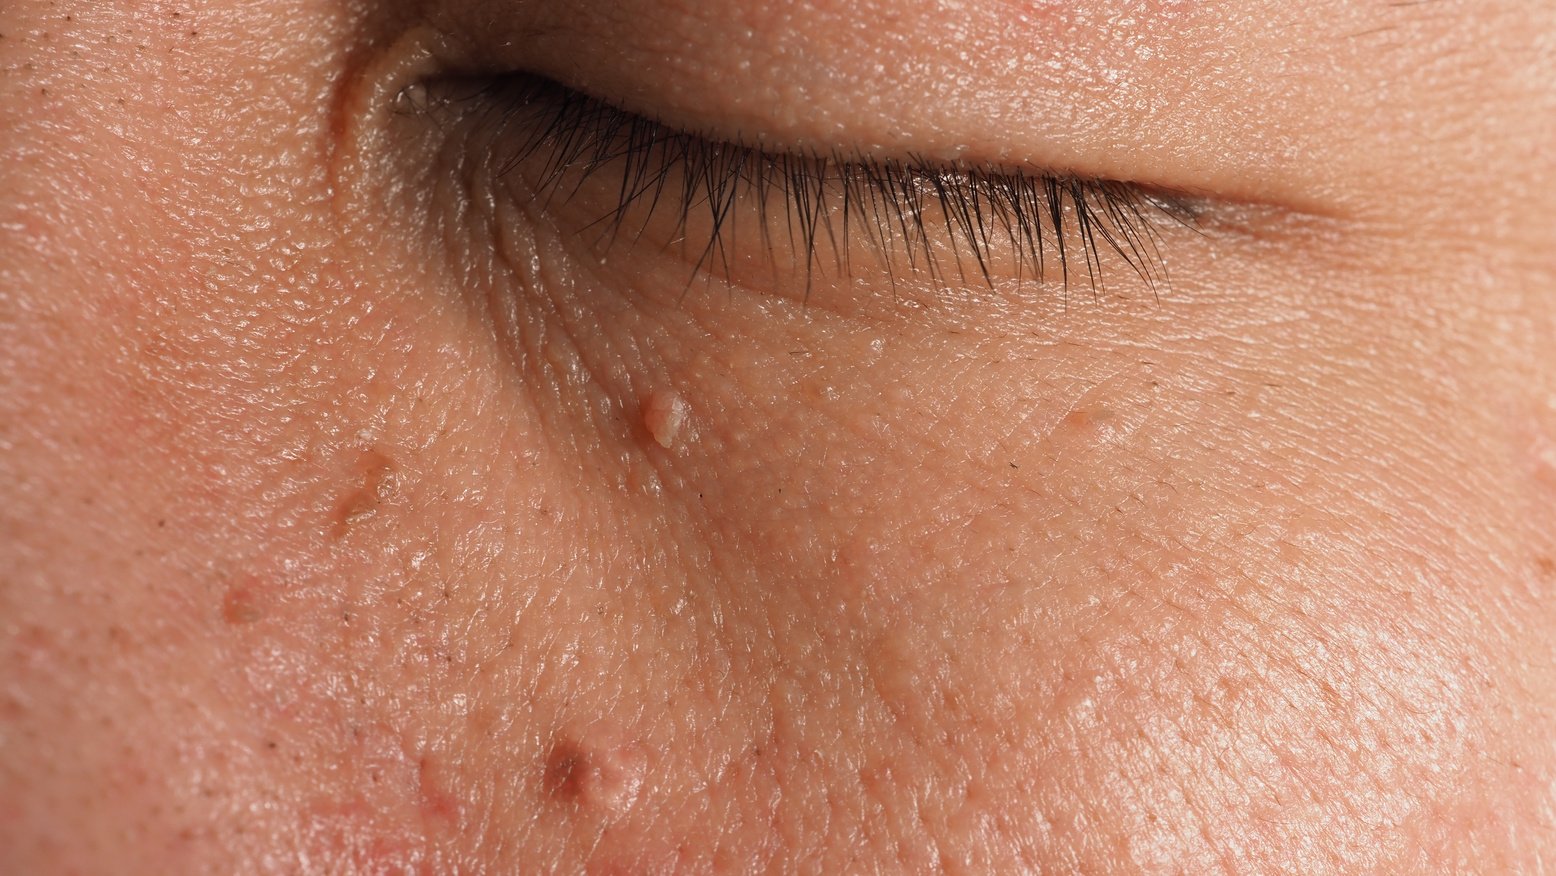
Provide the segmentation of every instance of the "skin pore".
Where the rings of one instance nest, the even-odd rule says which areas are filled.
[[[1556,10],[1543,0],[1314,3],[582,0],[94,2],[10,0],[0,11],[0,873],[1041,872],[1538,873],[1556,852],[1556,234]],[[737,197],[716,258],[699,260],[719,214],[639,205],[608,225],[622,170],[552,178],[501,87],[519,73],[690,134],[762,149],[1114,180],[1194,207],[1190,222],[1151,212],[1153,282],[1104,242],[1090,271],[1073,207],[1039,271],[994,230],[984,272],[942,212],[869,243],[869,224],[830,227],[813,261],[790,201]]]

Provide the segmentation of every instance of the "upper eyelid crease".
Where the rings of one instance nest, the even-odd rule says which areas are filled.
[[[590,225],[608,242],[641,233],[653,217],[671,209],[674,228],[683,237],[694,216],[708,224],[707,237],[694,243],[694,279],[718,260],[729,277],[729,239],[742,197],[754,201],[764,245],[773,253],[775,234],[785,235],[804,263],[807,300],[815,271],[827,253],[847,274],[854,234],[885,257],[887,275],[895,286],[894,259],[905,258],[909,272],[925,272],[936,284],[975,276],[991,287],[995,281],[989,265],[1005,247],[1014,257],[1017,282],[1027,275],[1043,283],[1055,267],[1065,290],[1082,268],[1095,295],[1101,285],[1104,254],[1111,252],[1123,260],[1154,294],[1168,284],[1158,224],[1164,220],[1198,230],[1200,214],[1192,200],[1154,193],[1132,183],[919,157],[886,158],[850,151],[775,152],[676,129],[538,77],[515,74],[473,85],[455,102],[480,105],[493,143],[506,153],[492,158],[501,177],[524,165],[539,166],[530,185],[542,204],[574,196],[587,182],[611,170],[616,205]],[[949,240],[950,265],[937,253],[936,240]]]

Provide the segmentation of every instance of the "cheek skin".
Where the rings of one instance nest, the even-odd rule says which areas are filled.
[[[1445,484],[1410,482],[1416,459],[1475,453],[1471,447],[1395,446],[1401,435],[1345,431],[1346,421],[1395,398],[1431,398],[1411,364],[1383,377],[1338,373],[1334,389],[1248,400],[1226,372],[1227,348],[1152,351],[1164,375],[1104,380],[1073,375],[1128,373],[1140,351],[1045,359],[1045,351],[943,337],[894,342],[862,368],[882,330],[743,312],[738,302],[688,303],[682,314],[646,316],[621,305],[578,325],[578,350],[607,407],[630,411],[633,379],[652,372],[692,400],[697,439],[668,459],[618,427],[606,465],[652,464],[659,487],[635,514],[630,489],[607,515],[628,515],[618,531],[711,548],[644,562],[626,545],[601,574],[691,596],[699,638],[733,658],[691,738],[666,740],[669,777],[762,756],[707,792],[707,801],[769,799],[786,844],[772,850],[733,826],[720,838],[745,857],[823,848],[833,864],[856,854],[928,864],[962,853],[973,868],[1059,861],[1100,842],[1090,863],[1298,864],[1343,872],[1458,854],[1534,810],[1542,780],[1507,765],[1544,757],[1539,734],[1509,734],[1498,725],[1510,696],[1508,670],[1545,648],[1533,627],[1506,626],[1505,614],[1544,611],[1529,603],[1499,604],[1495,563],[1455,555],[1458,525],[1496,512],[1470,496],[1453,499],[1452,524],[1422,517]],[[1285,430],[1307,423],[1330,429],[1333,456],[1315,456]],[[645,835],[698,835],[696,817],[647,829]],[[1026,424],[1001,416],[1011,395],[1042,400],[1020,409]],[[600,852],[633,855],[631,833],[619,830]],[[957,390],[936,381],[950,361],[967,365]],[[823,346],[830,360],[795,363],[791,351]],[[1039,379],[969,364],[1014,361]],[[544,278],[517,276],[514,287],[546,294]],[[647,678],[622,696],[635,702],[659,686]],[[616,291],[589,286],[579,293],[609,303]],[[955,851],[935,850],[935,838],[962,837]],[[828,846],[835,837],[861,837],[860,848]],[[904,786],[934,789],[921,799],[900,796]],[[1287,362],[1289,375],[1329,365]],[[704,665],[679,682],[706,685]],[[1510,787],[1521,804],[1496,803]]]
[[[243,860],[262,872],[608,871],[886,868],[1367,872],[1517,868],[1551,832],[1551,539],[1550,412],[1529,402],[1488,321],[1466,316],[1455,339],[1419,312],[1370,315],[1332,300],[1303,320],[1259,303],[1187,314],[1212,320],[1191,332],[1162,315],[1078,316],[1063,330],[962,316],[946,326],[721,293],[685,297],[675,276],[612,273],[517,210],[421,225],[416,217],[457,215],[458,194],[396,192],[387,163],[331,164],[330,76],[344,64],[346,23],[303,3],[278,15],[299,53],[281,66],[241,66],[255,23],[237,14],[170,24],[105,54],[92,101],[0,104],[37,167],[0,215],[33,236],[0,238],[0,265],[21,278],[21,306],[0,310],[0,371],[19,378],[0,395],[0,474],[14,487],[0,519],[0,872],[207,872]],[[45,60],[41,34],[90,40],[145,21],[74,25],[94,10],[21,3],[6,13],[4,51]],[[116,95],[154,106],[143,82],[175,82],[212,153],[190,157],[185,118],[116,115]],[[130,156],[72,160],[81,139],[114,119],[137,138]],[[182,60],[191,29],[208,41],[209,70]],[[262,186],[199,167],[263,167]],[[1287,301],[1324,297],[1293,282]]]

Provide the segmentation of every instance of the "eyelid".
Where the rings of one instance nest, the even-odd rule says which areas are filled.
[[[1229,35],[1227,17],[1200,3],[1149,4],[1120,22],[1089,4],[961,3],[954,14],[939,0],[794,0],[781,3],[681,3],[668,0],[584,0],[570,4],[513,2],[511,17],[464,15],[455,20],[466,41],[465,68],[485,72],[524,70],[673,127],[782,152],[853,144],[874,153],[975,161],[1136,182],[1169,190],[1200,192],[1219,200],[1306,213],[1325,213],[1336,196],[1311,184],[1328,178],[1310,158],[1291,155],[1291,144],[1315,129],[1312,120],[1288,131],[1293,119],[1253,100],[1274,82],[1254,75],[1265,65],[1239,55],[1225,73],[1206,64],[1255,34]],[[1247,60],[1249,81],[1226,81]],[[1184,14],[1210,30],[1184,31]],[[1264,32],[1252,17],[1240,23]],[[489,4],[455,3],[472,10]]]
[[[487,83],[477,98],[489,113],[499,175],[524,172],[534,197],[547,205],[573,198],[586,186],[603,182],[615,201],[590,227],[613,241],[629,221],[638,229],[665,215],[681,233],[699,220],[709,233],[688,247],[697,275],[720,259],[728,277],[730,249],[750,243],[726,239],[737,202],[755,206],[769,251],[781,248],[782,236],[805,272],[807,297],[812,276],[831,255],[846,272],[858,233],[875,254],[885,258],[888,276],[927,276],[938,285],[958,280],[996,283],[990,266],[1008,249],[1014,256],[1015,281],[1059,279],[1066,286],[1083,272],[1095,292],[1105,259],[1121,258],[1153,292],[1166,281],[1158,225],[1164,221],[1194,226],[1198,217],[1191,202],[1118,181],[916,157],[881,157],[843,148],[808,153],[777,152],[675,129],[538,77],[515,75]]]

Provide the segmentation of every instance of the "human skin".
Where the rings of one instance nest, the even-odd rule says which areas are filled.
[[[1556,847],[1556,41],[1556,8],[1544,0],[1017,4],[486,0],[415,5],[321,0],[211,0],[198,4],[7,0],[0,26],[0,873],[1036,872],[1541,872]],[[1151,288],[1113,258],[1097,290],[1083,276],[934,277],[871,259],[804,279],[748,237],[730,263],[688,285],[689,261],[652,223],[636,245],[600,247],[586,234],[589,201],[525,198],[526,174],[493,172],[502,133],[458,113],[422,112],[406,87],[451,70],[478,77],[522,68],[669,124],[791,148],[821,145],[1012,163],[1126,180],[1203,199],[1195,230],[1164,223],[1159,246],[1171,280]]]

